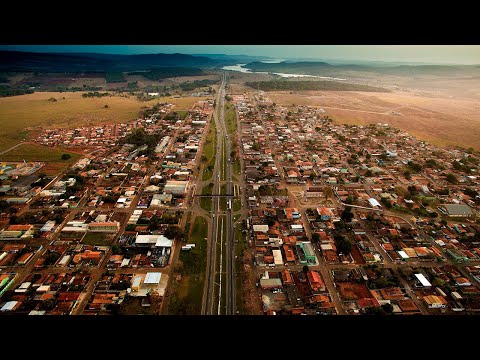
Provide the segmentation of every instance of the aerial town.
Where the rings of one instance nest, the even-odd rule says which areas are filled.
[[[322,107],[295,105],[277,106],[263,90],[231,94],[225,74],[215,93],[184,111],[169,103],[159,103],[131,122],[72,128],[50,128],[36,134],[34,142],[43,146],[70,149],[81,155],[71,167],[54,175],[43,173],[43,162],[0,162],[0,314],[7,315],[225,314],[230,315],[346,315],[477,314],[480,310],[480,155],[471,149],[436,147],[388,124],[352,125],[337,123]]]

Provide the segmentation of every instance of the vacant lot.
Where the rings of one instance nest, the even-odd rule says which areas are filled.
[[[48,92],[40,92],[32,94],[10,97],[0,98],[0,144],[0,151],[4,150],[17,143],[24,137],[25,133],[21,133],[25,128],[34,127],[50,128],[57,127],[73,127],[85,125],[96,125],[104,123],[117,123],[129,121],[135,119],[142,107],[151,106],[159,102],[169,102],[176,105],[176,109],[189,109],[197,101],[206,98],[161,98],[146,102],[139,101],[133,96],[124,97],[116,96],[97,98],[83,98],[81,92],[70,93]],[[55,99],[55,102],[48,99]],[[103,107],[108,104],[108,108]]]
[[[47,164],[40,170],[48,175],[52,174],[56,174],[60,171],[65,169],[78,160],[81,156],[79,154],[34,144],[23,144],[15,148],[0,156],[0,160],[3,161],[22,162],[24,160],[28,162],[35,161],[45,162]],[[72,156],[67,160],[62,160],[61,156],[66,153]]]
[[[83,244],[90,245],[107,246],[111,245],[113,241],[113,237],[112,234],[91,232],[93,233],[88,233],[83,237],[82,242]]]
[[[269,92],[268,95],[275,103],[290,106],[291,104],[317,106],[324,109],[326,113],[340,123],[358,124],[363,125],[371,123],[386,123],[406,131],[419,138],[440,146],[457,145],[480,149],[480,133],[478,129],[480,125],[480,100],[471,98],[451,97],[444,95],[422,94],[405,91],[397,91],[389,93],[378,93],[330,91],[304,91],[300,92]]]
[[[342,299],[347,300],[355,300],[363,298],[368,298],[372,297],[372,296],[366,285],[357,283],[343,282],[337,284],[337,288]]]

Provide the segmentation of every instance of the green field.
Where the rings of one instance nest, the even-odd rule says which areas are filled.
[[[24,160],[28,162],[35,161],[44,162],[46,163],[45,167],[41,169],[41,172],[45,172],[47,174],[54,174],[65,169],[77,161],[82,156],[79,154],[70,152],[44,146],[33,144],[23,144],[20,146],[15,148],[0,156],[0,161],[22,162]],[[62,160],[61,156],[66,153],[72,156],[67,160]]]
[[[234,198],[233,203],[233,211],[236,212],[241,210],[241,201],[239,197],[235,197],[237,198]]]
[[[236,159],[233,164],[233,173],[238,176],[239,174],[240,176],[241,170],[241,164],[239,159]]]
[[[210,179],[213,174],[213,170],[207,170],[209,166],[213,169],[215,160],[214,153],[216,140],[215,135],[216,130],[215,123],[212,118],[211,122],[209,132],[206,138],[203,148],[203,155],[207,159],[204,164],[204,169],[202,175],[202,181],[206,181]]]
[[[111,234],[103,233],[95,233],[91,232],[93,233],[88,233],[83,237],[82,242],[83,244],[90,245],[107,246],[111,245],[113,241],[113,237]]]
[[[210,212],[212,208],[212,198],[210,197],[201,197],[200,200],[200,207],[206,211]],[[205,185],[202,190],[202,195],[210,195],[212,194],[212,190],[213,188],[208,185]]]
[[[137,117],[142,107],[154,105],[159,102],[167,102],[175,104],[175,110],[190,109],[195,102],[206,98],[180,98],[164,97],[145,102],[138,101],[136,96],[110,96],[99,98],[82,98],[83,92],[39,92],[31,94],[0,98],[0,137],[0,152],[20,142],[25,133],[21,133],[27,128],[32,127],[48,128],[63,127],[72,127],[94,125],[105,123],[119,123],[133,120]],[[48,101],[53,97],[58,101]],[[103,107],[108,104],[108,108]]]
[[[177,285],[177,289],[172,296],[169,306],[169,314],[182,314],[199,315],[201,312],[201,307],[204,287],[207,255],[207,242],[206,240],[208,227],[207,222],[203,217],[196,217],[194,221],[192,230],[189,238],[188,243],[196,243],[195,247],[188,251],[181,251],[179,259],[182,263],[182,268],[179,270],[182,277],[180,281]]]
[[[220,210],[223,211],[227,210],[227,197],[220,197]],[[223,195],[225,195],[226,194],[227,186],[228,185],[224,184],[222,185],[221,186],[221,190],[220,194]]]
[[[225,120],[228,134],[235,134],[237,131],[237,124],[236,113],[235,108],[233,104],[226,104],[225,107]]]

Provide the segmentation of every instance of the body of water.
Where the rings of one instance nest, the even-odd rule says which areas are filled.
[[[259,72],[252,71],[244,66],[247,64],[235,64],[237,65],[225,66],[221,69],[231,71],[236,71],[244,73],[251,73],[268,74],[272,74],[277,75],[284,78],[303,78],[307,77],[310,78],[314,78],[334,80],[338,80],[343,81],[347,79],[332,77],[320,76],[300,74],[279,73],[271,72],[265,72],[257,71]]]

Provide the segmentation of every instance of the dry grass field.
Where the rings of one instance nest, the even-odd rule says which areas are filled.
[[[31,127],[51,128],[56,127],[73,127],[85,125],[95,125],[105,123],[113,123],[124,122],[135,119],[142,107],[151,106],[159,102],[169,102],[175,104],[177,110],[191,108],[194,103],[205,98],[161,98],[146,102],[138,101],[135,96],[123,97],[116,96],[97,98],[83,98],[81,92],[70,93],[48,92],[40,92],[32,94],[0,98],[0,152],[20,142],[26,135],[24,129]],[[56,98],[56,102],[49,101],[48,98]],[[103,107],[108,104],[108,108]]]
[[[277,104],[290,105],[308,105],[322,107],[336,122],[354,124],[387,123],[406,131],[420,138],[440,146],[457,145],[480,149],[480,99],[473,97],[454,96],[441,92],[435,94],[416,91],[396,91],[389,93],[379,93],[328,91],[307,91],[303,92],[269,92],[268,96]]]

